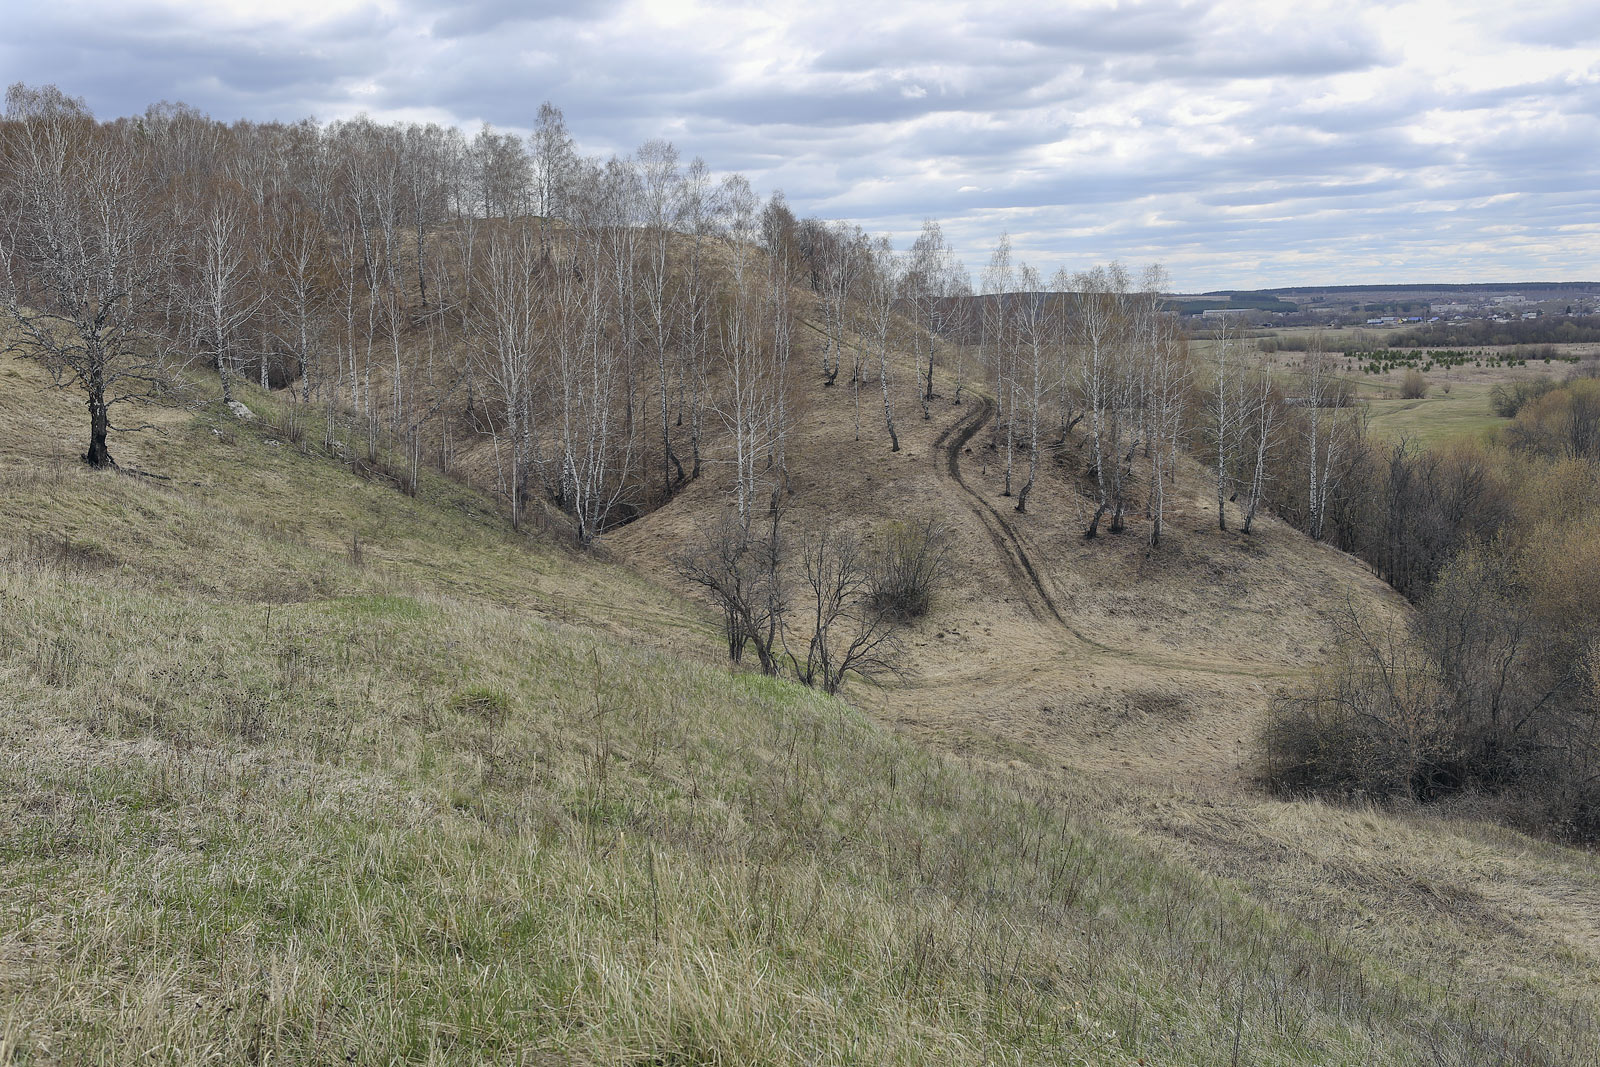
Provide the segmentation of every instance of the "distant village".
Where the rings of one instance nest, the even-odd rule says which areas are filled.
[[[1222,292],[1173,296],[1170,303],[1183,314],[1203,320],[1236,320],[1252,326],[1397,327],[1431,324],[1481,322],[1504,323],[1538,320],[1550,317],[1569,318],[1600,315],[1600,283],[1559,283],[1550,285],[1452,286],[1342,287]]]

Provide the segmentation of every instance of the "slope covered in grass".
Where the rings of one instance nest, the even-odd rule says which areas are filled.
[[[162,412],[168,433],[127,445],[123,461],[159,477],[97,474],[0,435],[0,1004],[0,1063],[1202,1063],[1593,1063],[1590,1020],[1565,1000],[1521,1014],[1462,990],[1454,974],[1415,971],[1118,823],[1101,792],[1068,776],[970,762],[887,732],[853,708],[789,684],[725,671],[708,621],[650,579],[511,534],[475,494],[428,478],[414,499],[272,432],[203,410]],[[70,398],[33,392],[32,368],[17,363],[0,396],[35,427],[72,426]]]

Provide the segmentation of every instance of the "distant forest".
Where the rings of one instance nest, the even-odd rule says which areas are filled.
[[[1443,322],[1426,324],[1409,329],[1387,340],[1392,347],[1462,347],[1546,344],[1600,343],[1600,316],[1556,317],[1502,322],[1483,319],[1454,323]]]

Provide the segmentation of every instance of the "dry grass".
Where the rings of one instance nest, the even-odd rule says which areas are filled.
[[[891,455],[880,421],[866,423],[866,442],[853,442],[848,396],[835,394],[816,411],[796,449],[796,515],[865,529],[896,515],[932,508],[956,528],[954,580],[910,638],[911,670],[904,683],[875,691],[857,687],[846,694],[928,746],[1062,783],[1086,794],[1101,821],[1238,886],[1251,897],[1427,981],[1447,975],[1457,994],[1495,1017],[1593,1018],[1600,1007],[1590,976],[1600,964],[1600,944],[1580,931],[1600,929],[1600,869],[1592,856],[1534,842],[1462,812],[1458,818],[1372,810],[1353,815],[1333,806],[1271,799],[1254,788],[1256,737],[1273,690],[1317,662],[1331,645],[1334,614],[1349,602],[1366,614],[1403,614],[1405,603],[1355,560],[1265,516],[1250,536],[1216,531],[1214,501],[1198,468],[1182,470],[1164,547],[1147,555],[1137,515],[1128,534],[1085,543],[1079,535],[1086,513],[1070,452],[1049,466],[1027,517],[1015,515],[1002,493],[1002,457],[981,433],[961,457],[963,473],[1008,523],[1066,622],[1058,624],[999,558],[985,526],[947,476],[933,440],[962,413],[942,401],[931,424],[902,414],[903,454]],[[664,551],[697,514],[690,499],[626,531],[627,553],[643,559]],[[914,411],[911,395],[900,393],[899,411]]]
[[[934,432],[906,407],[907,453],[880,457],[838,438],[838,413],[818,419],[801,455],[811,476],[797,505],[862,527],[911,504],[949,508],[963,581],[918,628],[912,684],[853,696],[916,736],[884,730],[847,705],[717,667],[707,620],[647,578],[511,535],[478,496],[434,479],[412,500],[257,428],[189,414],[126,453],[165,481],[95,473],[0,440],[0,1001],[0,1063],[1197,1063],[1594,1063],[1592,958],[1573,913],[1594,890],[1593,862],[1469,822],[1459,831],[1405,816],[1263,801],[1241,792],[1229,745],[1262,691],[1322,634],[1316,603],[1262,604],[1226,629],[1207,616],[1261,582],[1264,597],[1303,597],[1321,581],[1382,600],[1350,564],[1273,526],[1247,545],[1180,523],[1170,562],[1137,564],[1127,537],[1089,555],[1060,524],[1074,498],[1055,474],[1019,534],[1072,625],[1044,624],[933,467]],[[614,539],[613,551],[647,561],[718,498],[708,483]],[[0,381],[0,396],[43,426],[71,424],[71,411]],[[1467,892],[1460,885],[1492,874],[1504,890]],[[1560,944],[1565,955],[1548,965],[1529,949]]]

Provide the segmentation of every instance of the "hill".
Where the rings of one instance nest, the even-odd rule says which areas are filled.
[[[1072,480],[1057,472],[1033,516],[1006,512],[983,465],[983,401],[908,427],[899,455],[852,441],[844,389],[818,405],[797,441],[797,510],[863,526],[934,499],[958,532],[949,591],[914,634],[904,683],[847,692],[856,707],[718,665],[712,622],[677,591],[659,561],[722,499],[710,479],[609,539],[607,561],[509,532],[495,505],[426,472],[414,497],[289,426],[282,397],[245,393],[262,420],[242,424],[208,406],[155,412],[162,430],[123,444],[124,475],[91,471],[63,457],[78,413],[29,363],[0,360],[0,697],[7,737],[0,919],[1,1062],[774,1062],[1593,1063],[1593,860],[1484,825],[1268,800],[1250,790],[1236,746],[1272,680],[1298,668],[1342,590],[1381,611],[1392,602],[1346,559],[1272,523],[1251,543],[1180,526],[1172,556],[1142,564],[1130,538],[1086,547],[1060,521]]]

